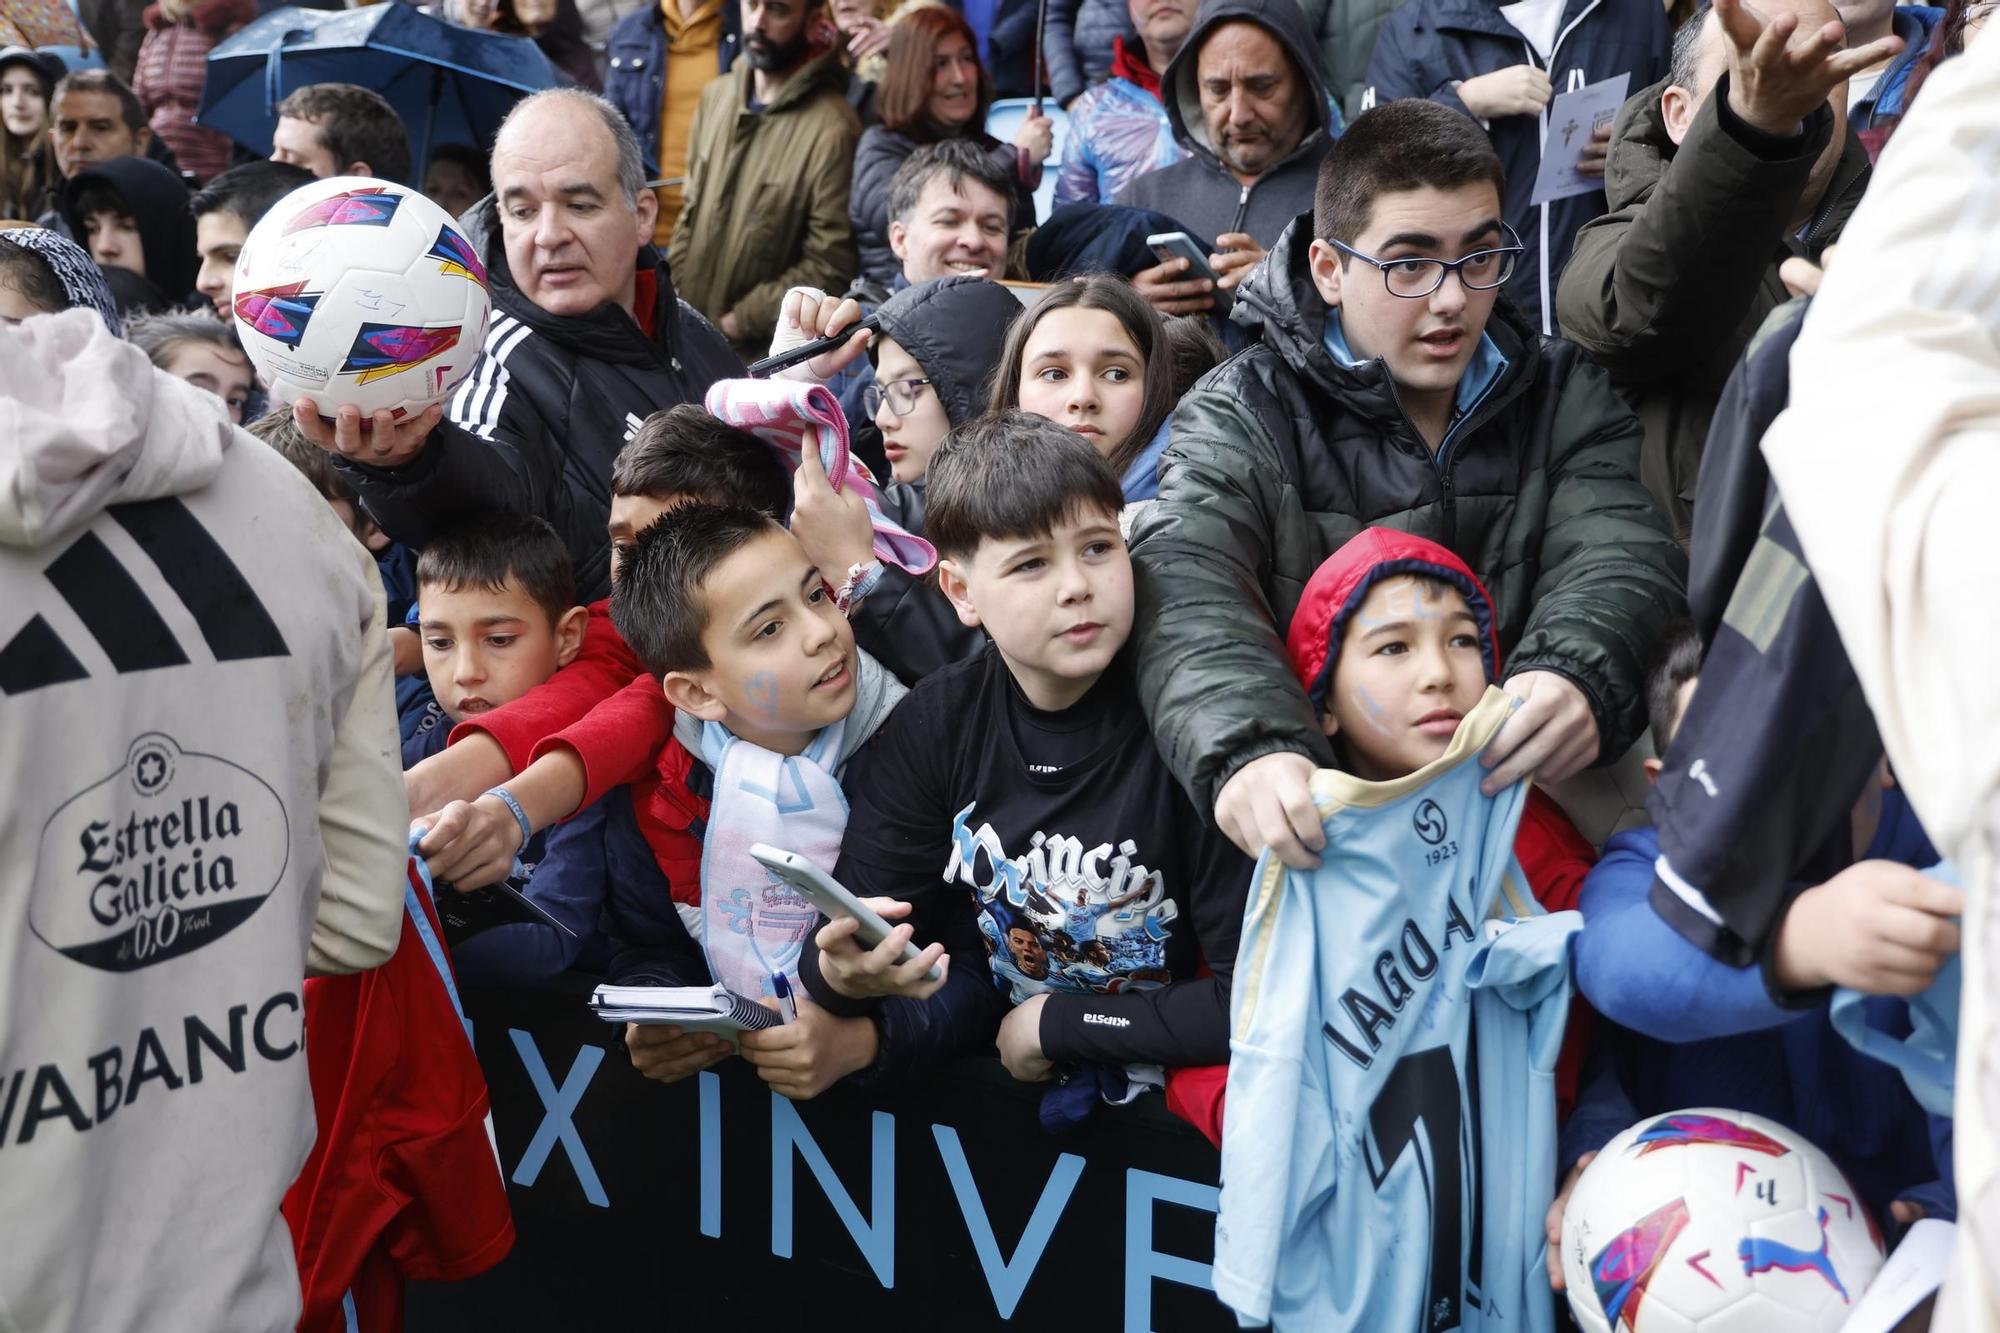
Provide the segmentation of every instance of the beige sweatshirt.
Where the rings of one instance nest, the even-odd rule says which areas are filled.
[[[2000,225],[2000,41],[1989,30],[1931,77],[1890,143],[1849,226],[1792,353],[1791,405],[1766,434],[1764,453],[1879,726],[1897,777],[1938,848],[1957,862],[1967,886],[1954,1151],[1959,1213],[1958,1248],[1934,1328],[2000,1330],[2000,1011],[2000,893],[1996,893],[1994,839],[2000,828],[2000,620],[1993,603],[2000,584],[2000,264],[1992,241]]]
[[[290,464],[227,422],[219,400],[160,373],[88,311],[0,326],[0,1214],[17,1220],[0,1249],[0,1330],[278,1329],[295,1323],[300,1302],[291,1245],[277,1209],[313,1138],[313,1111],[301,1039],[305,971],[370,968],[390,957],[401,932],[405,825],[380,581],[368,555]]]

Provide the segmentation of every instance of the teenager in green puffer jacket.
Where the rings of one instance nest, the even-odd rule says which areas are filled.
[[[1559,778],[1593,760],[1621,755],[1644,726],[1643,671],[1663,627],[1685,609],[1685,559],[1638,475],[1641,426],[1602,373],[1569,344],[1544,338],[1493,290],[1512,260],[1469,258],[1511,243],[1500,227],[1501,166],[1477,125],[1432,103],[1392,102],[1359,118],[1323,165],[1317,209],[1293,222],[1263,265],[1239,290],[1234,318],[1263,339],[1203,378],[1174,414],[1158,501],[1140,523],[1133,542],[1140,608],[1135,633],[1140,693],[1167,761],[1198,803],[1249,851],[1263,844],[1303,859],[1319,825],[1304,800],[1304,776],[1333,760],[1319,723],[1285,666],[1283,637],[1305,583],[1326,556],[1370,524],[1404,529],[1440,542],[1462,557],[1491,590],[1508,684],[1529,699],[1489,753],[1504,757],[1494,776]],[[1374,265],[1314,239],[1316,233],[1385,259],[1465,259],[1427,298],[1398,299]],[[1263,765],[1227,800],[1223,788],[1250,763],[1272,755],[1296,762]],[[1343,310],[1328,306],[1316,277],[1343,295]]]

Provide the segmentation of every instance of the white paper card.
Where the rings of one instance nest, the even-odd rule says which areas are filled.
[[[1557,96],[1547,109],[1547,127],[1540,166],[1530,202],[1537,204],[1602,189],[1604,181],[1602,175],[1585,175],[1577,170],[1577,160],[1599,125],[1610,125],[1625,101],[1630,75],[1625,73]]]
[[[1843,1333],[1889,1333],[1925,1297],[1939,1288],[1946,1276],[1955,1239],[1955,1226],[1949,1222],[1926,1218],[1915,1223],[1895,1249],[1841,1327]]]

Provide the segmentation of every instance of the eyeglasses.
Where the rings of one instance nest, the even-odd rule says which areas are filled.
[[[922,389],[932,383],[926,378],[912,378],[904,380],[872,383],[864,389],[863,404],[866,413],[871,418],[878,414],[885,398],[893,415],[905,417],[915,410]]]
[[[1447,275],[1456,272],[1467,290],[1488,290],[1502,286],[1511,278],[1524,248],[1511,227],[1502,227],[1513,244],[1475,252],[1452,261],[1429,258],[1412,258],[1381,261],[1337,240],[1328,242],[1344,253],[1379,268],[1389,294],[1405,299],[1426,299],[1441,287]]]

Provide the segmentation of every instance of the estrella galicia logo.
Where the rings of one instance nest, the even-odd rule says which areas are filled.
[[[1413,816],[1413,829],[1426,843],[1434,846],[1441,843],[1448,834],[1448,826],[1446,817],[1440,806],[1432,799],[1426,798],[1418,806]]]
[[[217,756],[184,750],[168,735],[147,732],[131,744],[121,767],[58,806],[42,829],[29,919],[37,938],[75,961],[107,971],[126,972],[179,956],[216,940],[248,919],[280,883],[290,854],[287,812],[275,791],[256,774]]]

